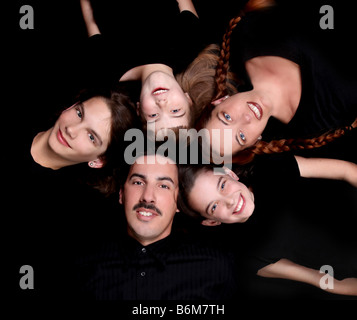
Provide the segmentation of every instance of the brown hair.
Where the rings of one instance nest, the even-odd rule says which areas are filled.
[[[130,99],[126,94],[113,89],[101,89],[92,90],[94,89],[84,91],[79,94],[77,101],[82,102],[90,99],[94,97],[101,98],[107,105],[111,113],[111,125],[108,149],[99,156],[104,163],[103,167],[99,169],[91,170],[87,182],[98,189],[102,192],[108,194],[112,193],[115,189],[115,182],[113,178],[113,172],[122,166],[124,162],[123,156],[126,145],[124,139],[124,135],[127,130],[134,127],[139,127],[139,123],[137,115],[136,116],[134,105]]]
[[[249,148],[243,150],[235,154],[232,159],[232,162],[238,164],[245,164],[250,162],[254,159],[255,155],[278,153],[289,151],[294,151],[318,148],[324,146],[330,142],[345,135],[348,131],[352,130],[353,126],[346,126],[346,127],[328,131],[329,132],[324,133],[317,137],[311,138],[303,138],[287,139],[273,140],[269,142],[262,141],[258,141],[255,145]]]
[[[323,146],[345,134],[352,127],[338,128],[334,131],[329,131],[315,138],[303,139],[289,139],[273,140],[269,142],[259,141],[253,146],[239,152],[233,156],[233,162],[235,163],[244,164],[252,161],[255,155],[258,154],[275,153],[287,151],[307,149],[311,149]],[[274,0],[250,0],[239,14],[238,16],[230,20],[226,33],[224,34],[219,57],[216,65],[215,84],[210,87],[214,88],[211,101],[221,98],[228,94],[231,94],[231,90],[227,84],[230,78],[228,75],[230,72],[229,66],[230,50],[230,43],[231,35],[234,29],[241,20],[245,13],[250,11],[264,9],[275,5]],[[211,113],[214,107],[210,102],[207,102],[206,106],[203,110],[199,119],[196,124],[196,129],[204,128],[211,116]]]

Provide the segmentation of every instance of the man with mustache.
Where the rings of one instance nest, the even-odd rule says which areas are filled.
[[[175,163],[167,158],[167,164],[160,164],[158,157],[162,156],[149,155],[139,158],[131,167],[127,178],[124,185],[120,190],[119,197],[119,202],[123,204],[128,225],[128,234],[145,246],[162,239],[166,237],[170,234],[175,213],[179,211],[176,204],[179,189],[178,186],[178,170]]]
[[[178,169],[175,162],[163,156],[157,154],[137,157],[136,162],[132,164],[124,184],[120,187],[119,203],[123,205],[127,224],[122,224],[127,230],[121,230],[119,225],[114,225],[113,240],[100,247],[96,253],[87,256],[81,263],[78,271],[82,296],[102,300],[205,300],[232,299],[237,294],[236,277],[237,269],[231,256],[221,248],[216,247],[200,235],[192,236],[173,227],[173,221],[177,211],[177,199],[179,190],[178,183]]]

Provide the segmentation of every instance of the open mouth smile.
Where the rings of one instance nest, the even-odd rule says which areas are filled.
[[[237,204],[234,210],[233,209],[233,214],[238,214],[242,212],[245,206],[245,200],[243,196],[241,194],[240,197],[237,202]]]
[[[254,114],[257,119],[260,120],[261,120],[263,113],[263,111],[261,107],[258,103],[252,102],[247,102],[247,104],[250,109]]]
[[[161,88],[157,88],[151,93],[154,95],[159,95],[165,93],[169,91],[169,89],[163,88],[159,87]]]

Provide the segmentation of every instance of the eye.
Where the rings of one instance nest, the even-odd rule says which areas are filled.
[[[133,181],[133,185],[143,185],[143,182],[141,181]]]
[[[156,114],[151,114],[147,116],[150,118],[154,118],[158,116],[158,113],[154,113]]]
[[[177,113],[182,109],[174,109],[169,112],[173,113]]]
[[[164,184],[162,184],[161,183],[160,188],[166,189],[170,189],[168,185]]]
[[[223,113],[223,114],[226,120],[231,121],[232,121],[232,120],[229,114],[228,114],[224,112]]]
[[[76,109],[77,116],[81,119],[82,119],[82,115],[83,116],[81,111],[78,109]]]
[[[93,135],[89,133],[88,135],[91,142],[94,143],[96,142],[94,141],[96,141],[94,136]]]
[[[226,184],[225,180],[221,185],[221,190],[223,190],[225,186],[225,182]]]
[[[246,137],[243,132],[240,132],[239,135],[242,140],[242,141],[246,141]]]
[[[216,202],[212,207],[211,210],[211,211],[213,214],[216,209],[218,205]]]

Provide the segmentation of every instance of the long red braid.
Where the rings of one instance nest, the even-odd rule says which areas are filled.
[[[269,142],[259,141],[253,146],[246,149],[233,156],[233,162],[241,164],[250,163],[256,154],[267,154],[298,150],[318,148],[327,144],[342,136],[352,129],[353,125],[348,127],[340,128],[333,131],[329,131],[317,137],[309,139],[289,139],[273,140]],[[213,101],[227,95],[227,87],[226,83],[229,66],[231,34],[246,12],[266,8],[275,4],[273,0],[249,0],[243,11],[236,17],[230,20],[226,33],[224,34],[220,52],[220,55],[217,66],[215,80],[216,90]]]

